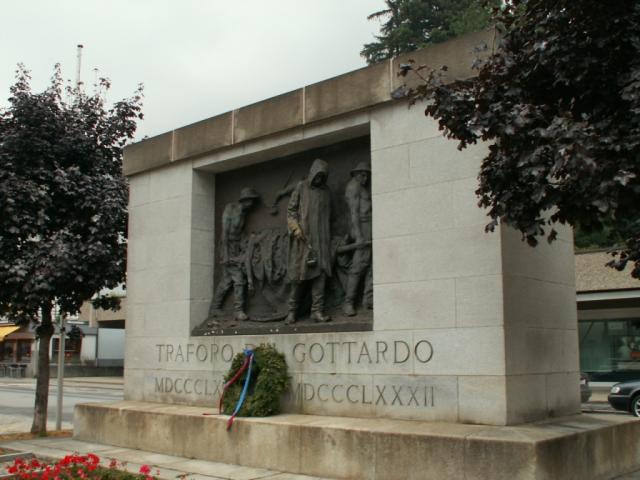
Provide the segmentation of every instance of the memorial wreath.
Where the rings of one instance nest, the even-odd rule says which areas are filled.
[[[248,349],[234,357],[230,369],[224,378],[225,382],[225,388],[221,401],[221,411],[225,414],[234,416],[255,417],[260,417],[278,414],[280,410],[280,402],[282,394],[286,391],[290,383],[287,366],[284,355],[276,350],[273,345],[262,344],[254,349]]]

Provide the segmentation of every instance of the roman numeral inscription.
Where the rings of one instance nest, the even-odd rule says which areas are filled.
[[[344,403],[379,406],[414,407],[435,407],[435,386],[426,384],[406,385],[376,385],[336,383],[326,383],[316,384],[304,382],[293,385],[293,401],[298,404],[318,402],[323,403]]]
[[[156,376],[154,379],[154,393],[167,394],[205,396],[215,398],[219,397],[222,391],[223,383],[222,379],[217,380],[200,378],[182,377]]]

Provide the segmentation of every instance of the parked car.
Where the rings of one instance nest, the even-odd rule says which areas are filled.
[[[609,404],[615,409],[629,412],[638,417],[640,417],[640,380],[635,380],[616,384],[612,387],[608,396]]]
[[[583,403],[587,402],[590,398],[592,394],[592,390],[590,389],[589,382],[589,376],[585,373],[580,373],[580,384],[581,402]]]

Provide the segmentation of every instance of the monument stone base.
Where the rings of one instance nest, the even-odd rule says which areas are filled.
[[[345,479],[511,479],[609,479],[640,467],[640,421],[623,415],[575,415],[510,427],[425,422],[384,419],[364,419],[288,414],[264,418],[239,418],[227,432],[227,415],[216,415],[218,409],[143,402],[125,401],[111,404],[84,404],[76,405],[74,439],[212,461],[264,468],[315,476]]]

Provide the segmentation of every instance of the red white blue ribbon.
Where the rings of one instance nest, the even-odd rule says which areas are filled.
[[[224,395],[227,389],[237,381],[246,370],[247,372],[241,393],[235,408],[227,424],[227,431],[229,431],[237,414],[240,410],[246,398],[251,377],[251,372],[254,359],[254,351],[248,348],[244,350],[245,359],[243,364],[236,374],[224,385],[222,394],[219,403],[219,412],[222,413]]]

